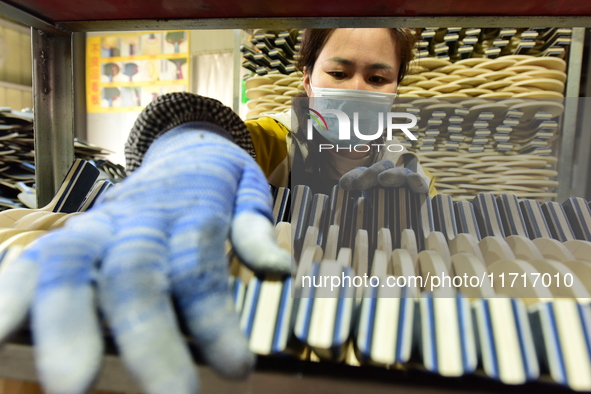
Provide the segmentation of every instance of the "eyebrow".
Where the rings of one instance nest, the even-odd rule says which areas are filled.
[[[355,64],[352,61],[344,58],[338,57],[333,57],[327,60],[332,61],[333,61],[346,66],[352,66]],[[393,70],[394,68],[390,65],[386,63],[375,63],[370,65],[369,64],[368,68],[373,69],[384,69]]]

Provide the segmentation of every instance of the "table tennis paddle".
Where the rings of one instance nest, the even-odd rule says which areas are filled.
[[[108,101],[109,105],[109,107],[113,107],[113,101],[120,97],[120,91],[118,88],[110,87],[106,87],[108,88],[104,88],[104,98]]]
[[[182,65],[186,63],[187,61],[188,60],[184,58],[181,58],[177,59],[167,59],[171,62],[176,65],[176,79],[183,79],[183,76]]]
[[[137,74],[139,70],[137,64],[133,63],[125,63],[124,66],[123,74],[129,77],[129,81],[132,82],[133,80],[133,76]]]
[[[66,176],[60,188],[52,200],[44,207],[38,210],[24,209],[14,209],[3,211],[0,215],[0,227],[9,227],[17,220],[30,213],[40,211],[72,213],[77,211],[94,184],[100,173],[98,169],[88,162],[78,158],[73,164]]]
[[[185,32],[183,31],[179,31],[177,32],[168,32],[166,35],[166,41],[169,43],[174,45],[174,53],[179,53],[180,51],[180,45],[185,39]]]
[[[107,76],[109,78],[109,82],[113,82],[113,78],[120,72],[120,68],[118,64],[114,63],[107,63],[103,65],[103,74]]]

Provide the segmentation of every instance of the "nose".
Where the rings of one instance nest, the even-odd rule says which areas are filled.
[[[347,87],[348,89],[363,90],[372,90],[371,86],[365,79],[362,75],[355,75],[355,76],[351,78],[348,82]]]

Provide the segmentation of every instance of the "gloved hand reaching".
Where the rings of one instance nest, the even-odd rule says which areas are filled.
[[[409,187],[413,192],[423,194],[429,192],[429,186],[425,180],[421,175],[407,167],[396,167],[392,161],[388,160],[382,160],[368,167],[358,167],[348,172],[341,177],[339,184],[343,189],[352,191],[355,190],[363,191],[378,186],[389,188]]]
[[[205,361],[226,377],[245,377],[253,366],[254,358],[239,327],[238,317],[230,307],[225,241],[229,235],[238,256],[254,270],[289,274],[291,264],[290,255],[275,244],[271,219],[271,200],[266,179],[257,164],[247,153],[225,137],[223,129],[211,123],[186,123],[167,132],[152,144],[140,168],[107,193],[104,200],[90,211],[70,220],[65,227],[41,238],[0,274],[0,338],[4,338],[21,324],[31,308],[37,367],[43,385],[49,393],[81,393],[88,389],[100,366],[103,348],[99,310],[104,314],[124,362],[148,393],[193,393],[198,391],[198,380],[187,344],[180,331],[175,310],[177,310]]]

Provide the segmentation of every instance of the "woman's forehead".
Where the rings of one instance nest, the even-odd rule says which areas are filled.
[[[396,43],[389,29],[367,28],[363,29],[337,29],[331,34],[320,53],[318,60],[327,61],[335,59],[347,60],[354,63],[382,63],[391,65],[393,67],[399,63],[399,59],[397,59]]]

